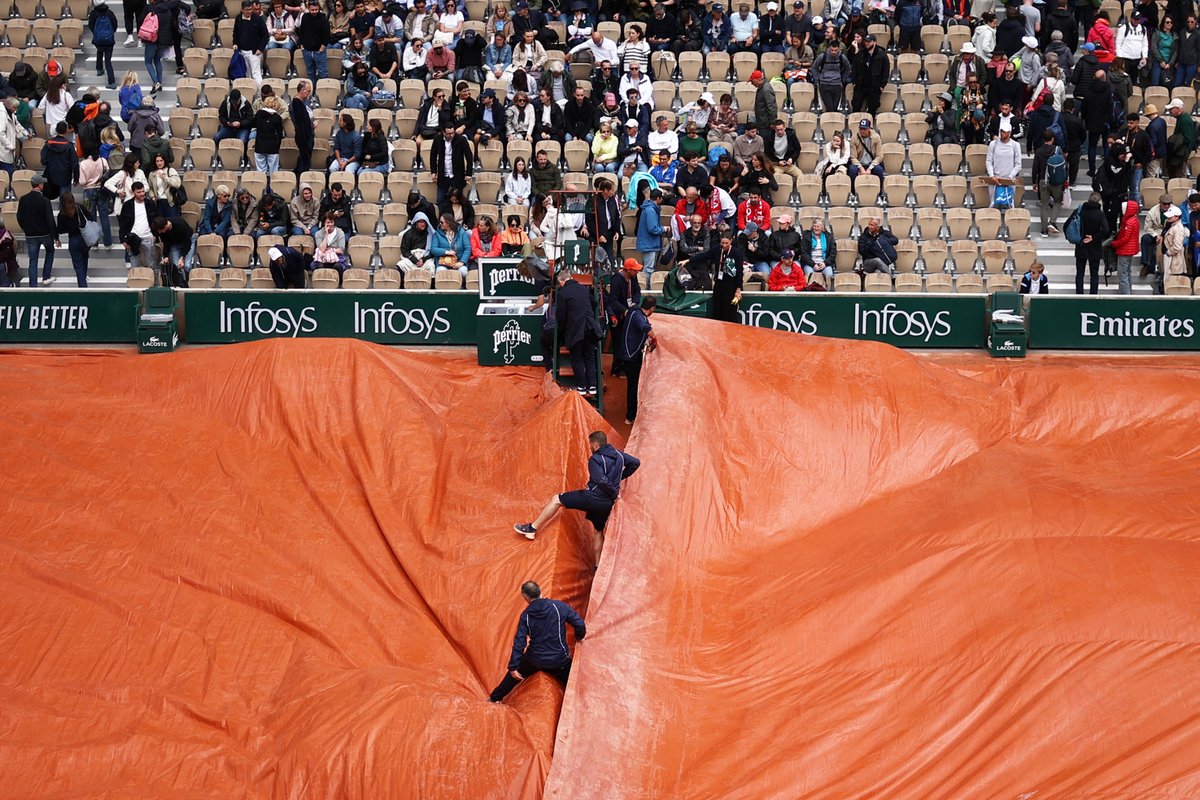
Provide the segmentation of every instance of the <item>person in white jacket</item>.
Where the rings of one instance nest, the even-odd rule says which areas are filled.
[[[1125,60],[1127,66],[1131,67],[1136,63],[1138,68],[1146,66],[1148,58],[1148,50],[1149,36],[1148,31],[1139,14],[1134,13],[1129,23],[1118,26],[1116,37],[1116,56]]]
[[[996,44],[996,30],[998,26],[998,20],[994,12],[988,11],[982,15],[982,22],[977,26],[973,36],[972,41],[980,58],[985,62],[991,60]]]
[[[532,192],[531,176],[528,171],[526,158],[518,156],[514,160],[512,169],[505,181],[504,190],[504,204],[528,206]]]
[[[6,98],[0,106],[0,168],[11,175],[15,168],[18,140],[18,123],[13,115],[19,103],[16,97]]]

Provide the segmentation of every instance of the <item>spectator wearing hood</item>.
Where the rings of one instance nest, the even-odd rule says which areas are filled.
[[[47,140],[41,151],[41,160],[46,181],[43,191],[48,199],[57,199],[62,192],[69,191],[72,185],[78,181],[79,173],[79,162],[74,145],[67,138],[67,123],[59,122],[55,130],[55,135]]]
[[[1140,207],[1135,200],[1128,200],[1121,205],[1120,221],[1112,245],[1117,258],[1118,294],[1127,295],[1132,293],[1132,258],[1140,253],[1140,227],[1138,217]]]
[[[401,239],[401,254],[397,267],[406,275],[415,269],[432,270],[433,264],[431,256],[433,232],[429,216],[423,211],[419,211],[410,219],[410,223]]]
[[[15,115],[19,102],[16,97],[4,98],[0,108],[0,168],[11,176],[15,169],[15,164],[18,150],[17,129],[18,125]]]
[[[1069,54],[1074,53],[1078,48],[1079,39],[1078,35],[1079,23],[1069,6],[1069,0],[1057,0],[1055,9],[1046,18],[1043,30],[1048,30],[1052,45],[1046,49],[1050,53],[1053,47],[1053,42],[1058,41]],[[1070,61],[1064,61],[1061,54],[1059,64],[1069,71]],[[1056,40],[1054,36],[1055,31],[1061,35]]]
[[[1074,52],[1065,42],[1063,31],[1055,30],[1050,33],[1050,42],[1045,51],[1045,56],[1047,64],[1052,56],[1056,58],[1058,66],[1063,75],[1068,75],[1072,72],[1074,64]]]
[[[130,137],[129,142],[131,150],[140,151],[149,130],[162,131],[164,127],[160,114],[153,98],[147,97],[142,100],[142,106],[133,112],[128,123]]]
[[[252,236],[258,227],[258,206],[253,196],[247,189],[239,187],[236,192],[231,216],[230,227],[231,234]]]
[[[315,235],[317,229],[320,225],[319,208],[319,202],[310,184],[302,183],[296,196],[288,205],[291,221],[291,235]]]
[[[453,47],[453,54],[456,66],[454,76],[456,80],[469,80],[481,84],[485,78],[483,72],[485,39],[473,30],[466,30]]]
[[[29,64],[23,61],[18,61],[8,78],[9,83],[13,90],[19,98],[36,103],[44,92],[39,92],[37,88],[38,84],[38,76]]]
[[[1111,21],[1106,12],[1100,12],[1096,17],[1094,24],[1087,34],[1085,42],[1095,44],[1095,55],[1101,65],[1110,65],[1116,56],[1115,51],[1116,47],[1115,36],[1111,26]]]
[[[1018,8],[1012,5],[1007,5],[1005,16],[996,30],[996,50],[1004,53],[1011,58],[1022,49],[1022,40],[1025,36],[1025,22]]]
[[[256,241],[259,237],[266,235],[284,237],[288,236],[291,228],[291,220],[289,208],[282,197],[268,189],[263,195],[259,202],[257,210],[258,221],[252,234]]]
[[[174,155],[168,138],[162,136],[158,128],[151,127],[146,129],[144,138],[140,149],[143,168],[153,167],[155,155],[163,155],[168,164],[173,163]]]
[[[300,249],[280,245],[269,249],[268,254],[269,268],[276,287],[280,289],[297,288],[301,289],[305,287],[306,256]]]

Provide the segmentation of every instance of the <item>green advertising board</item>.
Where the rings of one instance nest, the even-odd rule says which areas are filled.
[[[517,266],[522,262],[522,258],[481,258],[479,262],[480,275],[479,288],[479,298],[484,299],[530,298],[531,302],[536,293],[533,280],[521,273]]]
[[[138,339],[137,323],[140,304],[140,292],[136,290],[70,289],[31,288],[27,289],[7,289],[0,293],[0,343],[136,343]]]
[[[384,344],[421,345],[470,345],[476,342],[476,311],[480,302],[474,292],[428,292],[406,291],[391,292],[307,291],[223,291],[187,290],[184,295],[185,340],[190,343],[231,343],[278,337],[352,338]]]
[[[1172,297],[1065,297],[1031,297],[1028,315],[1029,347],[1041,349],[1152,350],[1200,350],[1200,298]]]
[[[740,314],[743,324],[764,328],[837,338],[873,340],[904,348],[983,348],[986,338],[985,295],[886,295],[803,293],[784,293],[744,293],[740,305]]]
[[[541,335],[545,315],[543,309],[527,314],[524,305],[481,304],[477,317],[478,363],[484,366],[520,366],[543,365],[546,361],[541,348]]]

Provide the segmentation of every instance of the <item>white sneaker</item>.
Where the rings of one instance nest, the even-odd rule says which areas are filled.
[[[124,47],[128,48],[136,46],[136,40],[132,35],[128,35],[124,43]]]
[[[45,286],[50,286],[54,284],[57,278],[53,277],[46,278],[41,282]]]

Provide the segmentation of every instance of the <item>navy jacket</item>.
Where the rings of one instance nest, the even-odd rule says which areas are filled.
[[[599,492],[615,501],[619,495],[621,481],[632,475],[640,466],[640,460],[615,448],[610,444],[606,444],[590,456],[588,464],[589,475],[588,490]]]
[[[588,325],[588,317],[595,314],[589,288],[573,280],[569,280],[559,289],[556,301],[556,321],[562,342],[569,348],[575,346],[584,340]]]
[[[527,651],[531,662],[539,668],[552,668],[570,664],[571,657],[566,644],[565,624],[569,624],[574,628],[577,641],[582,641],[586,634],[586,626],[581,617],[567,603],[547,598],[540,598],[531,602],[520,617],[508,666],[509,671],[516,670]]]
[[[633,362],[640,361],[644,356],[643,350],[651,329],[651,324],[645,313],[639,306],[629,311],[618,330],[614,346],[616,357],[623,362]]]

